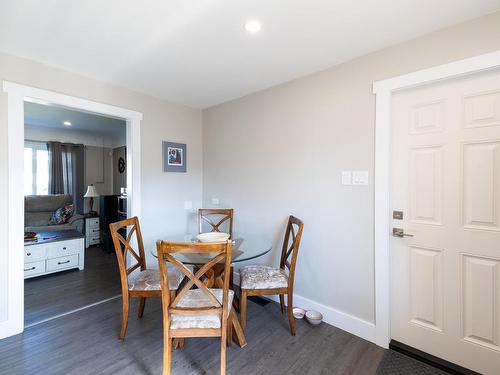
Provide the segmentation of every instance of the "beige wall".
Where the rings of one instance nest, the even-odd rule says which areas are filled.
[[[81,143],[88,146],[107,147],[112,148],[124,146],[126,142],[126,124],[124,121],[122,136],[115,138],[111,136],[104,136],[100,134],[98,135],[89,131],[80,131],[72,129],[63,129],[42,127],[35,125],[25,124],[25,139],[43,141],[48,140],[73,143]]]
[[[142,201],[142,213],[141,222],[148,254],[156,239],[168,233],[184,232],[190,224],[188,216],[183,207],[183,202],[187,200],[192,201],[196,205],[200,204],[202,193],[202,152],[201,111],[173,104],[140,94],[27,60],[0,54],[0,79],[33,86],[142,112],[144,116],[141,125]],[[6,224],[8,219],[7,206],[7,96],[3,91],[0,95],[0,238],[7,238]],[[188,143],[189,157],[188,173],[162,173],[162,140]],[[7,254],[6,241],[2,241],[0,248],[0,307],[0,321],[5,320],[7,264]],[[155,265],[155,259],[149,259],[150,264]]]
[[[235,231],[256,232],[269,237],[277,243],[281,240],[286,216],[293,213],[306,221],[296,280],[296,294],[370,322],[374,322],[374,256],[373,239],[374,191],[373,187],[375,99],[371,92],[372,82],[468,57],[500,49],[500,12],[408,42],[401,45],[368,55],[319,73],[203,111],[204,170],[204,202],[208,205],[213,197],[220,198],[221,205],[235,207]],[[368,187],[341,186],[340,179],[342,170],[369,170],[370,182]],[[277,250],[264,261],[277,264]]]

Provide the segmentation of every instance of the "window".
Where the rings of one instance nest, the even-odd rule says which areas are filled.
[[[49,175],[49,164],[48,151],[46,143],[38,142],[25,142],[24,155],[24,195],[48,195]]]

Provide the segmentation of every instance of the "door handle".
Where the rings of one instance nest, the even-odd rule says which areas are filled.
[[[414,237],[414,235],[410,234],[404,233],[404,229],[402,228],[393,228],[392,233],[393,236],[396,237],[401,237],[399,238],[408,237]]]

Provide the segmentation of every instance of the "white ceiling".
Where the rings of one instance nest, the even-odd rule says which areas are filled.
[[[207,107],[245,95],[331,66],[370,52],[500,9],[500,0],[244,0],[43,0],[1,0],[0,5],[0,51],[35,60],[162,98],[195,107]],[[243,26],[246,20],[257,17],[262,23],[262,31],[256,35],[247,34]]]
[[[82,112],[62,107],[45,105],[29,102],[25,102],[24,110],[25,124],[29,126],[42,128],[61,129],[76,131],[80,133],[86,133],[95,137],[102,137],[121,141],[125,138],[126,130],[126,121],[118,119],[106,117],[90,113]],[[64,121],[70,121],[72,125],[68,127],[64,125]]]

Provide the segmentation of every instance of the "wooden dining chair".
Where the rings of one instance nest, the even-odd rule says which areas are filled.
[[[293,216],[289,216],[282,248],[279,268],[274,268],[267,266],[247,266],[240,270],[240,303],[241,325],[244,330],[246,326],[247,297],[251,296],[268,295],[279,295],[280,299],[281,312],[284,313],[284,295],[288,296],[287,312],[291,333],[294,337],[296,333],[296,328],[293,313],[293,290],[295,270],[300,243],[304,225],[301,220]]]
[[[232,239],[233,219],[233,209],[210,209],[202,208],[198,210],[199,233],[202,233],[203,229],[203,222],[209,223],[211,232],[221,232],[220,227],[224,222],[228,221],[228,232]],[[212,220],[213,218],[220,219],[216,223]]]
[[[231,308],[234,292],[229,289],[229,269],[231,261],[232,245],[231,241],[220,243],[175,243],[163,241],[157,241],[157,248],[162,294],[163,324],[163,374],[166,375],[171,373],[172,340],[193,337],[221,337],[220,373],[224,375],[226,371],[226,351],[227,339],[232,337],[231,328],[233,324],[228,324],[228,319],[235,316]],[[180,253],[212,254],[214,255],[209,261],[194,272],[173,256]],[[174,298],[169,290],[170,275],[167,271],[167,264],[171,264],[189,279]],[[223,262],[225,269],[219,288],[208,288],[201,278],[219,262]],[[198,289],[191,289],[194,285]]]
[[[146,260],[144,250],[143,241],[138,218],[133,217],[109,225],[117,257],[121,281],[122,291],[122,320],[119,338],[124,340],[127,328],[130,298],[140,298],[138,317],[141,319],[144,313],[146,298],[161,297],[160,275],[157,270],[148,270],[146,267]],[[176,291],[184,278],[184,274],[173,268],[169,270],[169,290],[172,296],[175,297]],[[134,233],[138,251],[133,246]],[[124,233],[129,228],[128,235]],[[126,265],[129,260],[129,266]]]

